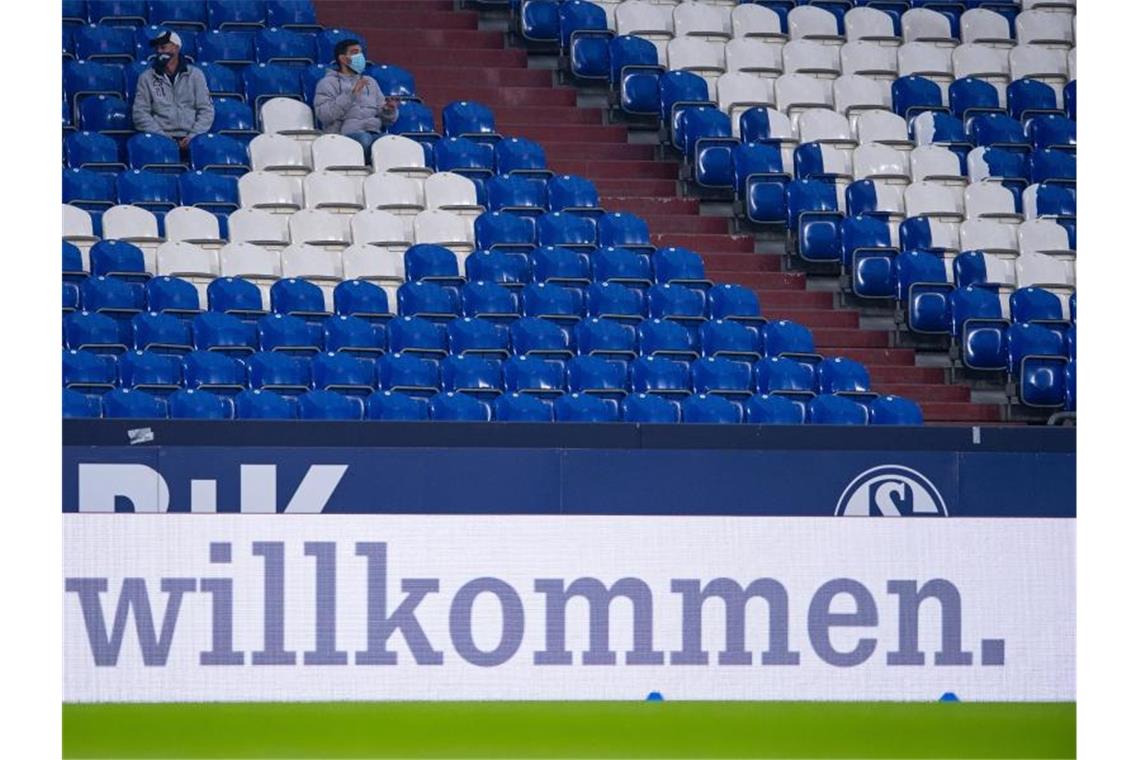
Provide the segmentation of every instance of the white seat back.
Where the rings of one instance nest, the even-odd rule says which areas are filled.
[[[855,149],[853,155],[853,172],[856,180],[867,178],[889,182],[908,184],[910,180],[909,162],[905,154],[893,148],[880,144],[872,143],[861,145]]]
[[[243,242],[232,242],[222,248],[219,255],[222,277],[239,277],[255,280],[275,280],[280,278],[282,273],[280,253],[251,243]]]
[[[200,305],[204,307],[207,303],[207,289],[210,282],[221,275],[218,249],[207,249],[184,241],[168,241],[159,246],[156,255],[156,275],[176,277],[190,282],[196,288]]]
[[[385,290],[391,309],[397,302],[397,290],[405,282],[405,270],[402,252],[398,254],[375,246],[353,245],[344,250],[342,254],[342,264],[346,280],[362,279],[375,282]]]
[[[324,134],[312,142],[313,170],[333,172],[356,175],[365,175],[371,173],[365,165],[365,158],[362,146],[357,141],[339,134]]]
[[[119,240],[130,242],[142,251],[146,271],[153,274],[156,270],[156,253],[158,246],[165,239],[159,235],[157,219],[153,213],[141,207],[123,204],[114,206],[103,213],[103,240]]]
[[[772,79],[783,73],[782,49],[760,39],[751,37],[737,37],[725,43],[725,65],[728,72],[741,72]]]
[[[930,79],[944,86],[948,85],[954,79],[951,49],[940,47],[930,43],[920,42],[907,42],[898,49],[899,76],[917,75]]]
[[[1075,253],[1070,247],[1068,234],[1064,227],[1050,219],[1038,218],[1025,221],[1019,227],[1017,232],[1019,249],[1023,253],[1061,254],[1070,256]]]
[[[367,209],[354,215],[350,223],[353,245],[358,247],[362,245],[381,248],[395,255],[402,256],[405,250],[413,244],[413,237],[408,234],[404,219],[387,211],[376,209]]]
[[[186,206],[179,206],[167,212],[164,218],[165,237],[169,241],[180,241],[192,243],[204,247],[220,248],[225,242],[220,235],[220,227],[217,217],[212,213],[201,208]]]
[[[671,70],[684,70],[698,75],[706,80],[711,98],[716,97],[716,79],[726,71],[724,42],[695,37],[677,37],[668,42],[666,47],[668,67]]]
[[[986,282],[1000,287],[1005,291],[1010,291],[1017,288],[1018,278],[1018,273],[1017,269],[1018,257],[983,252],[983,260],[986,272]],[[1003,299],[1003,312],[1008,316],[1008,292]],[[964,251],[969,249],[963,247]]]
[[[312,280],[322,280],[340,282],[343,278],[343,271],[341,263],[341,253],[303,244],[294,244],[285,248],[281,253],[281,264],[282,276],[288,278],[300,278]]]
[[[371,151],[372,163],[376,172],[393,172],[415,176],[424,176],[432,173],[431,169],[427,168],[423,147],[418,143],[403,136],[389,134],[379,138],[372,144]]]
[[[238,181],[239,195],[242,207],[263,209],[280,214],[290,214],[302,208],[302,193],[297,192],[299,188],[297,184],[281,174],[267,171],[251,171],[241,176]]]
[[[1009,25],[1005,17],[987,8],[973,8],[963,13],[960,19],[960,24],[963,43],[971,44],[978,44],[1005,49],[1012,47],[1016,43],[1012,37]]]
[[[1028,78],[1041,80],[1053,86],[1061,103],[1062,89],[1069,79],[1067,55],[1064,51],[1035,45],[1025,45],[1019,44],[1010,51],[1009,55],[1011,75],[1012,80]]]
[[[856,134],[861,144],[881,143],[901,150],[908,151],[912,149],[913,145],[910,140],[905,119],[889,111],[868,111],[860,116],[856,124]]]
[[[348,230],[349,216],[345,214],[335,214],[325,210],[307,208],[293,214],[289,219],[289,233],[291,243],[306,243],[324,248],[341,249],[351,243],[351,238]]]
[[[271,98],[260,107],[261,131],[268,134],[280,133],[293,138],[311,140],[322,133],[315,128],[312,110],[306,103],[290,98]]]
[[[728,40],[732,35],[730,8],[706,3],[686,2],[676,6],[673,11],[673,24],[674,32],[677,37],[690,36]]]
[[[879,83],[870,78],[856,75],[843,75],[833,82],[833,91],[836,111],[848,119],[853,132],[856,128],[858,119],[872,111],[890,111],[891,101]]]
[[[967,219],[990,220],[998,221],[1014,227],[1021,219],[1021,215],[1016,210],[1016,201],[1012,192],[999,182],[973,182],[966,187],[964,196]]]
[[[279,134],[260,134],[249,143],[250,160],[254,171],[272,171],[288,174],[307,174],[312,168],[311,162],[307,160],[304,149],[300,143],[286,136]]]
[[[989,253],[1010,256],[1016,256],[1019,252],[1016,226],[988,219],[967,219],[960,227],[959,231],[962,250],[981,250]]]
[[[779,15],[771,9],[760,5],[750,4],[741,4],[731,10],[730,19],[733,38],[751,37],[776,41],[786,39],[787,35],[782,30]]]
[[[305,177],[303,181],[303,191],[306,208],[321,209],[339,214],[352,214],[364,208],[361,185],[358,181],[345,175],[325,170],[316,170]]]
[[[777,79],[774,85],[777,107],[791,118],[794,129],[800,112],[812,108],[830,108],[834,105],[830,83],[802,74],[786,73]]]
[[[1008,52],[1002,49],[984,45],[968,43],[955,48],[952,56],[955,76],[959,78],[973,77],[987,81],[995,85],[999,92],[999,96],[1004,104],[1005,85],[1009,83],[1010,73]]]
[[[765,79],[741,72],[729,72],[719,77],[716,90],[718,107],[729,116],[733,126],[734,134],[739,135],[739,118],[742,113],[750,108],[761,106],[767,107],[775,105],[775,100],[772,79]]]
[[[942,219],[964,219],[964,205],[960,193],[947,186],[931,182],[917,181],[907,187],[905,192],[906,212],[908,217],[917,217],[924,216]]]
[[[789,35],[793,40],[800,39],[811,40],[833,45],[841,45],[845,40],[844,35],[840,33],[838,19],[829,11],[819,7],[807,5],[798,5],[789,11],[787,19]]]
[[[853,41],[863,41],[883,46],[898,46],[901,42],[901,38],[896,34],[891,17],[883,11],[868,7],[856,7],[847,11],[844,17],[844,25],[849,45]]]
[[[952,47],[957,44],[957,39],[953,36],[949,18],[938,12],[927,8],[913,8],[903,13],[901,20],[904,43],[925,43]]]
[[[850,124],[846,118],[835,111],[828,109],[814,108],[803,111],[800,115],[798,123],[800,141],[804,143],[809,142],[819,142],[842,145],[851,148],[856,144]]]
[[[452,212],[436,209],[429,209],[415,216],[414,223],[415,243],[434,243],[451,249],[459,256],[464,257],[474,249],[471,225],[462,217]]]
[[[249,242],[264,247],[280,249],[289,245],[288,216],[254,208],[242,208],[231,213],[227,220],[227,224],[230,242]]]
[[[791,41],[784,45],[783,52],[784,71],[789,74],[799,73],[819,79],[833,80],[841,74],[838,46],[805,39]],[[801,6],[807,9],[811,6]]]
[[[658,61],[666,61],[666,44],[674,35],[672,8],[660,6],[641,0],[626,0],[615,10],[615,19],[618,35],[635,35],[645,38],[654,43],[658,50]]]
[[[467,177],[451,172],[438,172],[425,179],[424,185],[424,196],[427,207],[452,211],[462,216],[468,216],[473,218],[483,212],[483,208],[478,202],[476,185]]]
[[[1075,260],[1067,258],[1032,252],[1022,253],[1016,260],[1017,287],[1026,287],[1031,285],[1044,286],[1064,291],[1076,288]]]
[[[911,152],[911,175],[915,182],[924,181],[960,186],[966,185],[966,179],[961,172],[961,164],[957,155],[947,148],[939,145],[920,145]]]
[[[1074,45],[1073,17],[1067,14],[1038,10],[1024,10],[1016,17],[1016,31],[1019,44],[1028,44],[1067,50]]]

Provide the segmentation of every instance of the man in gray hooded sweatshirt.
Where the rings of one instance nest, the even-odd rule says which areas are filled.
[[[344,135],[358,141],[364,149],[366,161],[370,160],[372,143],[383,134],[384,128],[395,122],[398,116],[398,100],[384,96],[377,82],[371,77],[363,75],[366,63],[359,40],[345,39],[338,42],[334,49],[338,70],[331,70],[319,82],[315,90],[314,109],[325,132]]]
[[[165,135],[177,141],[184,155],[193,137],[208,132],[213,122],[215,111],[204,75],[197,67],[190,66],[180,54],[181,40],[176,32],[167,31],[149,42],[156,52],[153,65],[139,76],[132,113],[134,127],[141,132]]]

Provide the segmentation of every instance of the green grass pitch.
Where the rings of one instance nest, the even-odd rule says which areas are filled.
[[[668,702],[559,702],[71,704],[63,705],[64,758],[348,758],[383,757],[698,758],[1073,758],[1076,751],[1076,708],[1074,703],[928,703]]]

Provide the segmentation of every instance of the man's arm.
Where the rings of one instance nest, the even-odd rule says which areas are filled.
[[[152,102],[150,90],[145,81],[145,73],[138,78],[134,103],[132,110],[132,118],[135,128],[140,132],[160,134],[166,135],[152,114]]]
[[[342,121],[352,104],[354,99],[353,93],[349,91],[336,94],[334,90],[334,76],[325,76],[317,85],[314,98],[314,109],[318,119],[324,128],[336,122]]]
[[[215,110],[204,75],[200,70],[194,69],[192,78],[195,102],[195,120],[189,132],[189,138],[208,132],[214,119]]]

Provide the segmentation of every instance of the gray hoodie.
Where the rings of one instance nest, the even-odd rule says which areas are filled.
[[[398,116],[398,107],[384,108],[385,97],[376,81],[372,77],[364,76],[365,86],[358,95],[353,95],[352,90],[361,76],[357,74],[344,74],[330,68],[329,73],[319,81],[315,90],[314,109],[324,131],[328,133],[346,134],[365,131],[380,132],[382,128],[395,122]]]
[[[177,139],[188,136],[194,136],[208,132],[214,120],[214,108],[204,74],[195,66],[183,65],[177,70],[172,84],[165,74],[160,74],[153,68],[149,68],[139,76],[132,112],[133,124],[138,131],[161,134]]]

